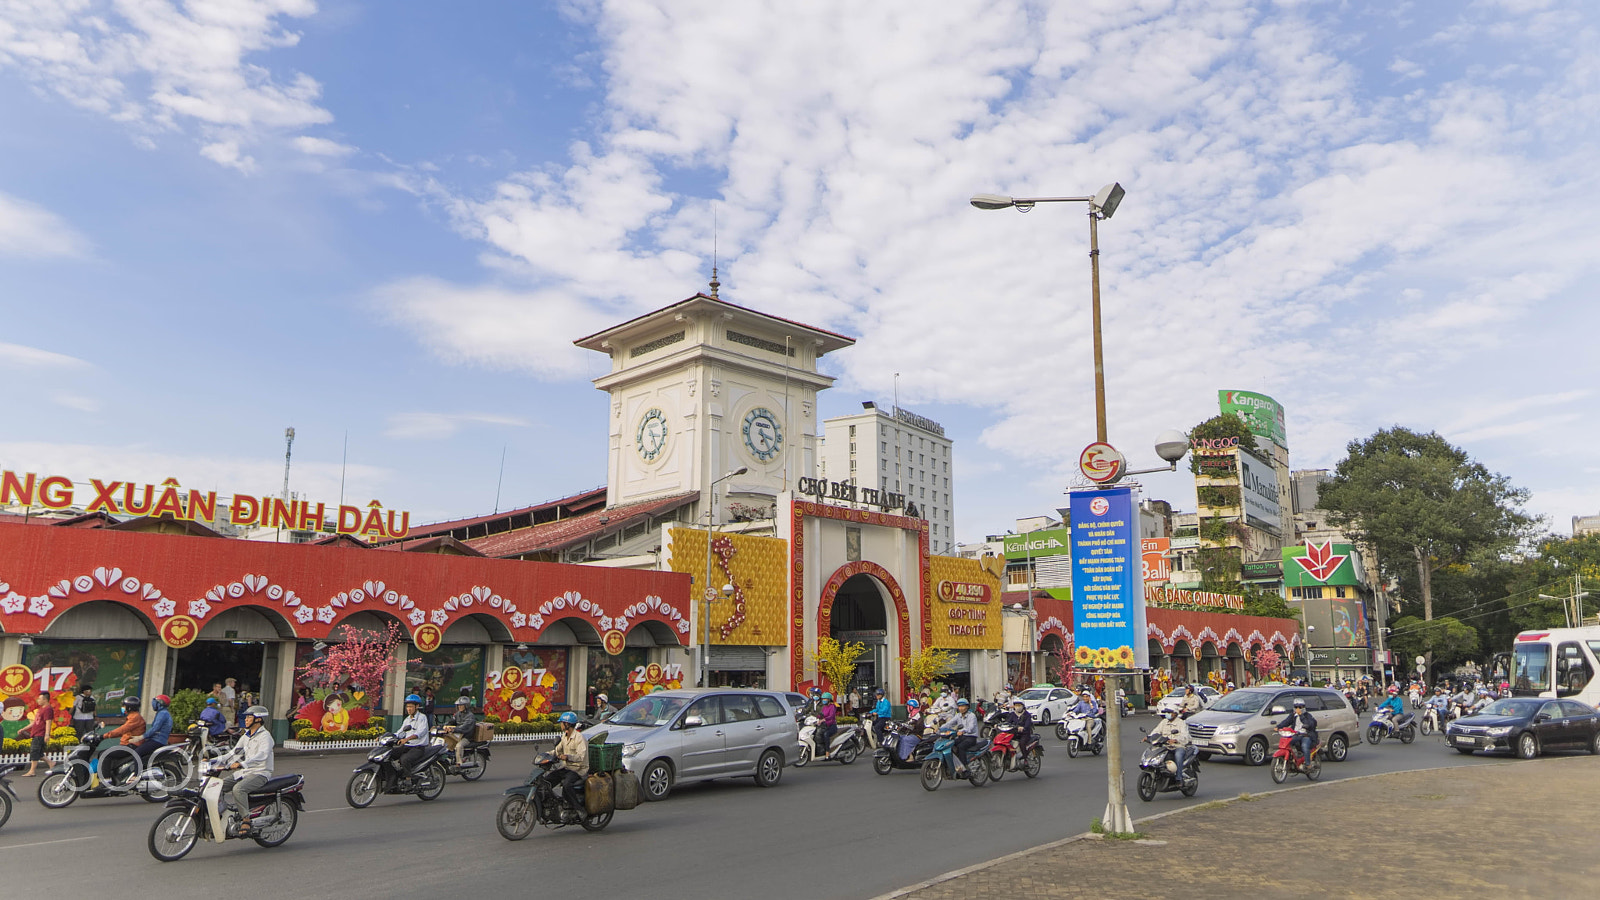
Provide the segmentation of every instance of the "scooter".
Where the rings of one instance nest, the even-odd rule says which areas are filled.
[[[6,776],[16,770],[21,768],[20,764],[0,766],[0,827],[3,827],[8,820],[17,801],[15,792]]]
[[[1073,713],[1056,725],[1056,737],[1067,742],[1067,750],[1069,757],[1075,758],[1081,751],[1087,750],[1097,756],[1101,753],[1105,744],[1104,721],[1098,716],[1093,716],[1081,713]]]
[[[932,737],[925,735],[920,737],[912,733],[908,725],[890,723],[886,728],[883,741],[873,752],[873,770],[880,775],[885,775],[895,770],[919,770],[934,744]]]
[[[795,767],[803,767],[816,759],[835,759],[846,765],[854,762],[860,751],[860,746],[857,735],[860,730],[858,725],[839,725],[826,752],[818,757],[818,744],[822,721],[815,715],[806,717],[804,725],[799,732],[800,748],[795,763]]]
[[[293,773],[270,778],[261,788],[249,794],[250,807],[247,818],[251,829],[240,835],[241,811],[224,804],[222,792],[226,774],[209,761],[202,766],[200,786],[196,789],[179,789],[167,803],[165,811],[153,823],[146,843],[152,856],[163,862],[177,861],[187,855],[202,838],[222,843],[230,839],[251,839],[264,848],[276,847],[287,841],[296,828],[299,813],[304,812],[303,777]]]
[[[464,739],[460,761],[442,740],[436,741],[439,745],[447,747],[441,759],[444,764],[446,776],[458,776],[469,782],[480,780],[486,772],[490,756],[489,743]],[[443,730],[436,728],[432,732],[436,739],[444,734]]]
[[[97,754],[99,746],[107,739],[104,728],[94,728],[79,736],[78,742],[56,766],[52,767],[38,785],[38,799],[45,808],[60,809],[69,806],[80,797],[93,799],[125,796],[136,793],[148,802],[159,802],[189,780],[181,744],[157,749],[148,761],[140,759],[131,746],[114,745]]]
[[[400,745],[398,735],[390,733],[378,738],[378,745],[370,751],[366,762],[356,768],[347,784],[345,795],[348,805],[357,809],[369,807],[379,794],[413,794],[425,801],[437,799],[444,789],[447,769],[442,757],[447,752],[442,742],[430,743],[423,747],[424,754],[405,773],[399,770],[398,757],[411,747]]]
[[[1420,730],[1423,735],[1430,735],[1442,731],[1441,715],[1437,706],[1429,704],[1424,709],[1420,717]]]
[[[1140,773],[1136,787],[1138,795],[1144,802],[1149,802],[1160,792],[1180,791],[1185,797],[1192,797],[1198,790],[1199,761],[1196,755],[1189,755],[1181,773],[1173,757],[1175,748],[1168,737],[1161,735],[1148,735],[1143,742],[1149,745],[1143,752],[1139,763]]]
[[[1024,746],[1020,733],[1014,725],[1008,722],[1000,722],[989,746],[987,757],[988,773],[991,780],[999,782],[1006,771],[1022,771],[1029,779],[1037,777],[1042,768],[1042,744],[1036,732],[1030,734]]]
[[[1366,737],[1369,744],[1377,744],[1386,736],[1400,740],[1402,744],[1411,744],[1416,736],[1416,723],[1408,718],[1403,724],[1399,724],[1399,720],[1395,719],[1388,709],[1380,708],[1375,714],[1368,728]]]
[[[954,728],[942,727],[938,732],[931,751],[923,763],[920,778],[921,785],[926,791],[936,791],[946,778],[964,777],[975,787],[982,787],[989,779],[989,770],[987,754],[990,745],[980,740],[968,757],[965,776],[957,774],[959,762],[954,750],[957,733]]]
[[[556,788],[559,783],[558,770],[554,769],[557,759],[554,753],[546,751],[536,755],[534,768],[523,785],[507,789],[496,815],[496,826],[501,836],[510,841],[522,840],[530,834],[535,823],[554,829],[575,824],[590,832],[600,832],[612,821],[615,808],[591,815],[586,809],[576,809]]]
[[[1293,741],[1297,733],[1292,729],[1285,728],[1278,731],[1280,743],[1272,758],[1271,775],[1274,782],[1281,784],[1292,774],[1303,774],[1311,781],[1316,781],[1320,778],[1321,762],[1319,757],[1320,745],[1313,745],[1309,759],[1303,759],[1298,749],[1293,746]]]

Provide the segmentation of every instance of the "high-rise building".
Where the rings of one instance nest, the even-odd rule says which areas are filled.
[[[865,401],[862,412],[825,420],[823,445],[819,457],[819,478],[905,495],[908,511],[914,505],[919,516],[929,522],[930,553],[954,554],[956,547],[953,531],[952,444],[941,424],[896,406],[888,411],[878,408],[873,401]]]

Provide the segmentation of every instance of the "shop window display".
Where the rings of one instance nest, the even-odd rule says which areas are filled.
[[[453,711],[455,698],[466,688],[469,696],[477,699],[484,684],[484,650],[478,646],[446,646],[432,652],[411,655],[406,662],[405,693],[420,695],[433,700],[430,716]]]
[[[504,670],[487,673],[483,703],[484,713],[508,722],[528,722],[532,716],[547,713],[559,708],[565,708],[568,685],[568,648],[539,647],[526,650],[506,650]]]
[[[19,696],[27,700],[31,709],[41,691],[48,691],[62,709],[71,709],[71,696],[80,684],[91,684],[98,718],[119,717],[122,699],[127,696],[141,696],[145,656],[145,644],[132,641],[53,641],[41,639],[24,649],[22,664],[32,670],[34,676],[30,689]],[[6,738],[14,737],[7,727]],[[64,722],[69,716],[63,715],[60,720]]]
[[[296,646],[293,712],[290,719],[310,721],[313,729],[329,733],[337,733],[368,728],[368,719],[375,718],[381,706],[388,677],[380,677],[375,685],[362,684],[360,679],[343,671],[330,671],[322,666],[338,645],[328,644],[318,651],[314,642],[301,642]]]

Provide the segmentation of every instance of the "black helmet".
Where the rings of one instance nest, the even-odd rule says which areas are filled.
[[[140,699],[136,696],[130,696],[124,698],[122,705],[123,710],[137,710],[141,704]]]

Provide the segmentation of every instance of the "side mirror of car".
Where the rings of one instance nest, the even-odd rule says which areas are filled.
[[[1535,717],[1534,722],[1539,723],[1548,721],[1553,717],[1549,714],[1540,711]]]
[[[1268,715],[1284,715],[1288,713],[1287,709],[1281,706],[1274,706],[1269,710]]]
[[[700,727],[705,725],[705,721],[703,717],[698,715],[688,715],[683,721],[684,727],[689,728]]]

